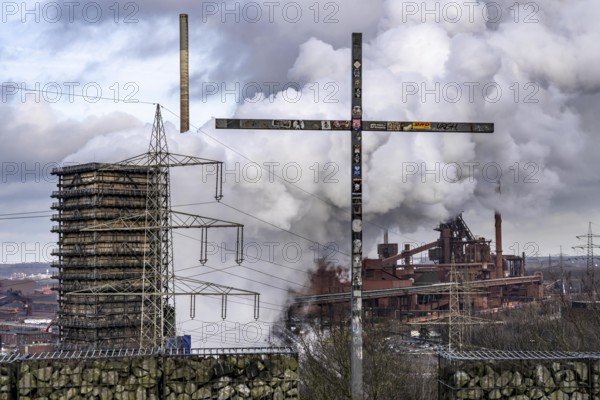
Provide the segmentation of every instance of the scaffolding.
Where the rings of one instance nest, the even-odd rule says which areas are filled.
[[[59,199],[51,207],[58,212],[51,217],[58,224],[51,230],[58,234],[58,247],[52,254],[58,258],[52,265],[58,270],[53,276],[58,282],[58,300],[59,306],[57,322],[61,346],[66,349],[97,348],[120,348],[135,347],[138,343],[141,324],[142,287],[135,288],[137,295],[118,296],[119,286],[142,275],[144,254],[147,250],[147,239],[143,231],[114,231],[92,232],[82,230],[106,221],[144,212],[146,206],[148,170],[144,166],[123,166],[111,164],[90,163],[81,165],[56,168],[52,173],[58,177],[58,191],[53,192],[52,197]],[[90,296],[76,291],[94,288],[105,288],[113,286],[114,296]]]

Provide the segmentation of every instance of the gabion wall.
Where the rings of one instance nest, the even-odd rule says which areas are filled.
[[[442,353],[440,357],[439,380],[439,399],[445,400],[454,399],[561,400],[600,400],[600,354],[579,353],[503,352],[477,353]]]
[[[261,354],[211,354],[165,355],[156,354],[117,356],[109,354],[87,356],[83,354],[50,354],[33,358],[15,357],[0,362],[0,400],[145,400],[184,400],[211,399],[217,400],[266,399],[282,400],[299,398],[298,389],[297,353],[286,352]]]

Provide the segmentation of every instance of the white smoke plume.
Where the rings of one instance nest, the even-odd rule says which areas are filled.
[[[371,258],[384,229],[390,229],[390,241],[418,243],[436,238],[430,229],[439,222],[464,210],[473,222],[472,231],[493,239],[492,212],[497,209],[521,246],[530,239],[540,244],[548,230],[562,230],[565,215],[578,224],[570,236],[583,233],[585,222],[599,213],[594,208],[589,215],[574,210],[591,206],[597,182],[594,128],[600,123],[598,114],[600,75],[595,66],[600,50],[595,44],[600,28],[594,19],[600,6],[591,0],[570,4],[557,0],[516,4],[512,1],[459,3],[447,1],[427,3],[388,1],[374,2],[367,8],[337,2],[336,24],[315,23],[308,1],[299,1],[305,17],[295,25],[277,16],[272,24],[265,18],[255,24],[241,18],[238,22],[207,13],[207,2],[190,5],[191,114],[217,117],[284,119],[350,119],[350,38],[353,31],[363,31],[363,100],[364,120],[495,122],[494,134],[367,132],[363,133],[365,248]],[[281,317],[289,290],[305,290],[308,273],[319,256],[332,263],[346,265],[349,251],[350,135],[330,132],[227,131],[214,129],[213,119],[197,127],[197,133],[178,135],[173,115],[163,110],[171,151],[226,161],[225,197],[221,204],[191,204],[211,202],[215,178],[209,169],[173,172],[173,203],[180,210],[246,224],[246,262],[236,267],[231,254],[215,246],[207,266],[198,265],[198,241],[176,234],[176,267],[182,274],[262,293],[261,324]],[[73,152],[65,161],[115,161],[146,151],[151,126],[142,129],[123,126],[120,131],[95,137]],[[210,301],[199,307],[198,318],[181,326],[198,340],[211,336],[206,344],[235,344],[241,330],[233,328],[229,337],[215,330],[220,319],[218,303]],[[161,66],[165,57],[161,49],[176,48],[176,17],[171,18],[159,50],[145,47],[135,55]],[[206,82],[246,88],[257,82],[263,92],[236,102],[220,93],[210,94]],[[229,324],[252,322],[251,307],[230,302]],[[165,3],[148,2],[144,17],[165,24]],[[233,248],[233,234],[227,230],[210,232],[211,242]],[[132,43],[147,44],[149,29],[129,29]],[[177,79],[163,73],[172,99],[177,99]],[[185,299],[178,309],[181,321],[189,319]],[[319,22],[333,10],[320,3]],[[265,89],[265,81],[281,84],[272,90]],[[154,110],[148,105],[148,123]]]

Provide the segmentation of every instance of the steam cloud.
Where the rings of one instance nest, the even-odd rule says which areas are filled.
[[[493,135],[365,132],[363,136],[364,176],[365,251],[372,256],[384,229],[390,229],[392,241],[405,242],[443,220],[465,210],[473,214],[478,228],[484,214],[490,238],[492,210],[499,209],[508,223],[535,232],[536,220],[548,215],[571,215],[574,204],[589,204],[590,187],[598,181],[591,166],[596,164],[594,127],[600,123],[598,114],[600,75],[594,61],[600,59],[597,42],[600,27],[595,20],[600,4],[590,0],[566,5],[558,0],[514,6],[514,1],[482,2],[473,7],[472,20],[465,6],[459,19],[452,11],[454,2],[440,1],[438,7],[450,14],[423,15],[422,2],[375,1],[366,10],[339,3],[338,24],[315,23],[311,15],[295,25],[277,18],[274,23],[221,22],[221,16],[203,16],[202,4],[190,5],[190,18],[191,112],[214,105],[216,117],[283,119],[350,119],[350,33],[363,30],[363,104],[365,120],[495,122]],[[264,306],[260,321],[271,322],[281,315],[287,289],[304,290],[308,273],[319,255],[334,264],[346,264],[349,251],[349,134],[329,132],[217,131],[211,119],[198,129],[198,134],[180,135],[166,113],[170,151],[226,161],[227,175],[223,204],[180,206],[181,210],[246,224],[246,252],[260,255],[263,261],[234,266],[233,256],[216,247],[208,266],[199,266],[197,241],[176,234],[176,267],[185,275],[260,292]],[[131,123],[114,132],[95,137],[76,149],[65,161],[117,161],[146,150],[151,126],[130,128]],[[293,82],[298,84],[236,103],[219,104],[221,92],[205,102],[201,88],[204,81],[230,82]],[[205,202],[211,199],[214,179],[208,169],[173,173],[173,205]],[[188,332],[202,337],[204,323],[220,320],[213,302],[205,302]],[[229,322],[252,320],[249,307],[230,303]],[[160,20],[166,6],[163,2],[149,2],[142,15],[149,20]],[[210,241],[232,248],[232,234],[210,231]],[[146,47],[134,57],[159,62],[163,57]],[[503,11],[500,19],[492,21],[481,11],[493,6]],[[147,41],[147,34],[131,33],[132,44]],[[178,311],[181,321],[188,319],[185,300]],[[176,35],[170,35],[170,51],[176,59]],[[198,47],[205,55],[196,55],[207,63],[192,66]],[[560,218],[548,218],[548,226],[561,226]],[[175,75],[168,82],[172,92],[178,83]],[[298,259],[292,254],[297,244],[302,256]],[[193,21],[207,17],[200,29]],[[300,1],[304,11],[313,3]],[[168,21],[176,31],[176,17]],[[593,216],[579,215],[584,222]],[[207,34],[215,41],[201,40]]]

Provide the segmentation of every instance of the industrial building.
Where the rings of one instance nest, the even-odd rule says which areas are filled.
[[[435,228],[439,233],[439,238],[429,243],[413,248],[407,244],[401,252],[397,243],[389,243],[385,233],[383,243],[378,245],[378,259],[364,259],[362,265],[363,290],[363,306],[366,318],[384,317],[405,321],[421,321],[446,317],[450,312],[450,293],[452,286],[460,285],[468,295],[462,298],[461,309],[472,311],[490,311],[517,304],[541,299],[543,295],[542,275],[538,273],[526,275],[525,255],[504,255],[502,249],[502,221],[500,213],[495,213],[496,253],[491,253],[491,241],[473,234],[460,214]],[[323,266],[311,275],[309,292],[297,295],[291,300],[290,315],[317,315],[323,318],[334,318],[347,312],[347,303],[350,297],[350,286],[342,270]],[[415,263],[415,257],[423,252],[427,254],[428,263]],[[455,269],[459,282],[452,282],[451,269]]]
[[[66,349],[134,347],[139,344],[142,302],[144,255],[149,244],[144,230],[118,230],[86,231],[86,229],[108,221],[144,213],[147,205],[148,167],[127,165],[90,163],[53,169],[52,173],[58,177],[58,190],[52,193],[52,197],[58,199],[51,207],[58,212],[51,217],[57,224],[51,229],[58,234],[58,247],[54,254],[58,259],[52,265],[58,270],[54,277],[58,282],[58,303],[57,324],[60,346]],[[143,220],[130,222],[144,227]]]
[[[32,279],[0,279],[0,323],[3,321],[16,321],[26,317],[33,318],[53,318],[57,311],[56,293],[52,291],[49,287],[38,287],[39,283],[45,283],[42,281],[36,281]]]
[[[53,335],[43,328],[31,324],[13,323],[0,323],[0,349],[2,353],[18,352],[24,354],[31,352],[44,351],[49,351],[54,349],[53,342]]]

